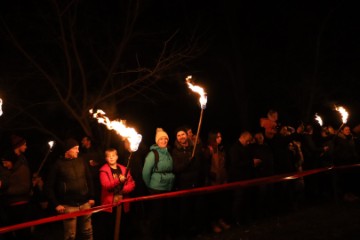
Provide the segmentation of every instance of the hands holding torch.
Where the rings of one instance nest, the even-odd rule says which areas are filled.
[[[187,78],[186,76],[186,82],[189,88],[193,91],[199,94],[200,97],[199,100],[201,108],[201,112],[197,130],[196,137],[194,144],[193,152],[192,153],[192,157],[194,157],[195,152],[199,136],[201,125],[202,124],[203,112],[206,107],[207,99],[206,93],[205,93],[204,89],[199,86],[195,85],[194,86],[191,82],[192,76],[188,76]]]
[[[137,133],[134,128],[130,128],[126,127],[125,123],[126,121],[119,120],[119,121],[115,120],[111,120],[105,116],[105,112],[99,109],[95,113],[91,108],[89,111],[93,118],[97,119],[99,123],[104,124],[110,130],[115,130],[117,134],[128,140],[130,144],[130,149],[131,151],[129,156],[125,174],[123,176],[119,175],[119,179],[124,185],[129,171],[129,165],[131,158],[133,152],[137,151],[140,143],[142,139],[142,135]],[[121,217],[121,204],[117,206],[116,213],[116,219],[114,233],[114,240],[118,240],[119,237]]]
[[[49,148],[47,152],[46,152],[45,156],[40,165],[38,169],[34,175],[34,177],[37,177],[39,174],[42,168],[50,153],[51,152],[55,142],[54,141],[50,141],[48,142]]]

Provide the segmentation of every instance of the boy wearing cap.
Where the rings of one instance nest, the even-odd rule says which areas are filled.
[[[30,205],[31,189],[31,177],[30,170],[27,164],[17,158],[14,154],[9,154],[11,155],[1,157],[0,176],[1,176],[0,183],[0,190],[3,210],[2,214],[6,215],[6,225],[12,225],[26,222],[31,220],[31,209]],[[31,235],[30,228],[25,228],[4,234],[4,239],[15,237],[14,239],[30,239]]]
[[[46,192],[50,203],[55,208],[56,212],[60,214],[76,212],[76,211],[89,209],[93,206],[95,202],[94,200],[93,185],[89,169],[82,158],[78,158],[79,150],[79,144],[74,138],[68,138],[65,143],[65,152],[64,157],[59,158],[49,172],[49,175],[46,184]],[[81,239],[93,240],[93,233],[91,219],[91,214],[63,220],[64,222],[64,239],[75,239],[77,234],[77,227]]]

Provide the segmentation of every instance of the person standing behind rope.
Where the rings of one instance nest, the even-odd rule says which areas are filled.
[[[126,167],[118,163],[117,164],[118,157],[116,149],[109,148],[105,152],[105,158],[107,163],[103,165],[100,169],[101,197],[101,205],[114,204],[118,203],[122,198],[128,198],[130,193],[135,189],[135,183],[129,171],[127,171]],[[100,224],[105,226],[105,231],[101,237],[104,239],[114,239],[113,231],[115,224],[115,215],[116,211],[113,211],[113,208],[105,209],[102,220]],[[129,222],[125,215],[125,218],[121,221],[121,225],[120,229],[129,229],[125,225]],[[123,210],[124,213],[128,213],[130,209],[130,203],[124,203]],[[126,233],[121,235],[125,237],[128,232],[124,232]]]
[[[79,144],[74,138],[70,138],[65,141],[65,151],[64,156],[59,158],[52,167],[49,172],[48,178],[45,182],[45,190],[50,203],[55,209],[58,214],[71,213],[83,210],[90,209],[95,204],[93,184],[90,172],[86,164],[82,158],[78,158],[79,150]],[[93,231],[91,219],[91,214],[79,216],[63,220],[64,228],[64,240],[75,239],[93,240]],[[77,229],[79,230],[79,234],[77,234]]]
[[[204,186],[207,173],[208,173],[208,167],[205,163],[203,153],[200,145],[197,146],[193,157],[192,155],[194,148],[193,142],[188,138],[187,131],[185,127],[180,127],[175,130],[176,138],[172,151],[172,155],[174,163],[175,183],[175,190],[182,190],[191,189]],[[177,206],[176,206],[178,213],[176,217],[179,222],[176,226],[180,227],[179,234],[191,235],[198,232],[199,228],[203,228],[205,223],[203,215],[204,213],[204,205],[201,200],[203,196],[186,196],[173,200],[179,202]]]
[[[255,178],[255,168],[262,163],[260,159],[255,159],[251,151],[250,144],[252,144],[253,140],[252,134],[247,131],[243,131],[240,135],[239,139],[231,147],[229,153],[229,182],[233,182],[247,180]],[[232,206],[233,210],[233,220],[237,224],[242,224],[247,225],[251,224],[254,219],[255,214],[254,187],[247,187],[247,188],[234,189],[233,202]]]
[[[213,130],[208,133],[208,144],[204,154],[205,154],[205,159],[210,163],[209,178],[208,184],[211,186],[227,183],[228,179],[226,166],[226,162],[227,158],[226,156],[224,147],[222,143],[222,135],[220,131],[216,130]],[[226,230],[230,228],[226,221],[228,220],[230,209],[226,208],[229,206],[229,197],[228,191],[221,191],[209,194],[209,210],[210,208],[209,214],[211,222],[211,226],[214,233],[219,233],[223,230]]]
[[[30,221],[31,209],[30,205],[31,191],[31,175],[29,167],[22,161],[12,155],[1,158],[2,166],[0,166],[0,174],[1,178],[0,183],[0,192],[1,204],[4,204],[4,212],[0,213],[5,215],[5,224],[9,226]],[[25,228],[10,233],[4,234],[5,239],[15,239],[24,240],[32,238],[30,228]]]
[[[173,160],[168,150],[168,144],[169,138],[167,133],[161,128],[156,128],[155,144],[150,147],[150,151],[146,156],[142,174],[144,182],[148,189],[150,194],[159,194],[168,192],[173,190],[173,187],[175,176],[173,172]],[[170,235],[170,231],[172,224],[169,220],[171,210],[169,206],[169,199],[161,199],[157,200],[152,200],[149,211],[150,230],[154,239],[161,239]]]

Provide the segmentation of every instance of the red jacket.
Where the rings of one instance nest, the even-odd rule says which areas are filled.
[[[114,197],[113,188],[119,185],[120,183],[119,177],[114,179],[109,165],[106,162],[100,169],[100,173],[101,193],[101,205],[113,204]],[[134,190],[135,186],[135,182],[132,177],[129,170],[127,175],[127,179],[125,183],[122,191],[123,195],[123,199],[128,197],[130,192]],[[127,212],[130,210],[130,203],[124,203],[124,211]],[[126,167],[122,165],[118,164],[117,165],[121,170],[122,174],[126,172]],[[112,212],[112,208],[109,209],[104,211]]]

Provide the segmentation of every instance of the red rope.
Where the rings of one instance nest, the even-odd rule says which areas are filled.
[[[284,174],[261,178],[259,178],[242,181],[212,186],[203,187],[165,193],[125,199],[122,200],[118,203],[99,206],[93,208],[72,213],[63,214],[55,216],[49,217],[27,222],[5,227],[0,228],[0,234],[11,231],[52,222],[64,220],[66,219],[80,216],[99,212],[116,206],[121,204],[125,202],[134,202],[152,200],[164,198],[168,198],[179,197],[189,195],[200,194],[231,189],[268,184],[278,182],[291,180],[306,176],[328,171],[332,170],[352,168],[356,167],[360,167],[360,164],[354,164],[352,165],[348,165],[333,167],[320,168],[301,172],[291,173]]]

